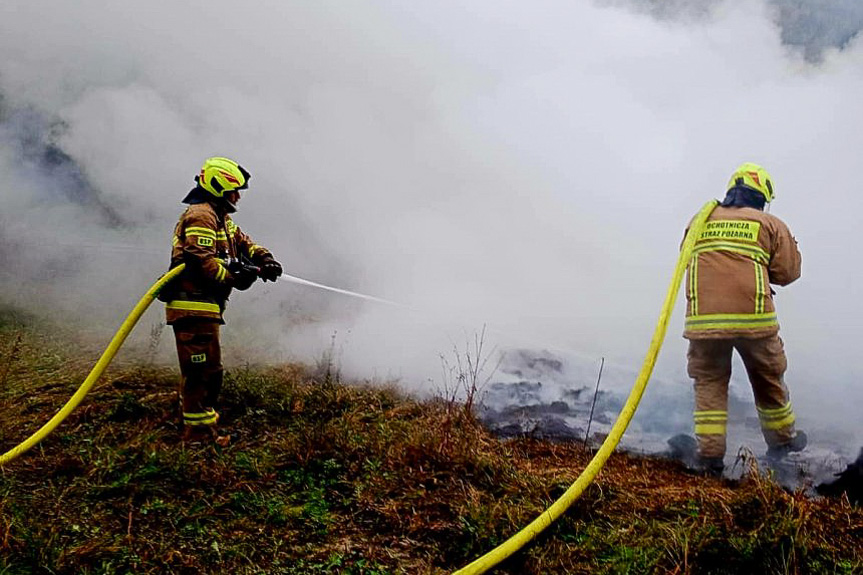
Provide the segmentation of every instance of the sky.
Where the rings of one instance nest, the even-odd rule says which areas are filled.
[[[670,281],[685,223],[707,200],[721,197],[732,170],[745,160],[762,164],[773,174],[777,198],[770,211],[788,223],[803,253],[803,277],[775,296],[789,361],[788,384],[801,419],[816,427],[854,419],[863,394],[858,354],[863,270],[857,263],[860,153],[863,136],[863,45],[854,36],[863,24],[863,9],[856,0],[559,1],[299,2],[154,1],[129,5],[82,0],[68,6],[42,0],[7,0],[0,4],[0,248],[0,299],[107,338],[168,264],[171,233],[193,179],[206,156],[224,155],[238,160],[253,176],[234,221],[259,243],[269,248],[293,276],[398,302],[406,307],[374,304],[279,281],[231,297],[224,339],[227,362],[333,359],[346,376],[379,381],[398,379],[407,389],[428,393],[446,382],[442,362],[466,355],[485,325],[485,353],[527,348],[565,357],[576,373],[593,373],[604,357],[612,386],[628,388],[644,357]],[[687,393],[681,293],[653,379]],[[153,305],[129,343],[145,342],[163,313]],[[171,337],[165,332],[159,346],[171,362]],[[739,365],[735,384],[748,395]]]

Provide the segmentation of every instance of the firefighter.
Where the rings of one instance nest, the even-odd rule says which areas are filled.
[[[174,231],[170,268],[186,263],[185,269],[159,296],[166,304],[166,323],[173,327],[181,373],[179,389],[185,440],[210,439],[223,446],[230,442],[230,435],[219,435],[216,427],[219,417],[216,407],[223,379],[220,344],[220,326],[224,324],[223,314],[231,289],[246,290],[260,277],[263,281],[275,281],[282,273],[282,267],[268,250],[254,243],[232,220],[230,215],[236,211],[241,191],[248,188],[250,174],[235,161],[220,156],[206,159],[196,180],[196,185],[181,202],[189,205],[181,215]]]
[[[752,163],[744,163],[731,176],[724,200],[713,211],[695,245],[687,270],[686,292],[687,304],[684,337],[689,340],[687,373],[694,381],[695,408],[694,425],[698,448],[698,468],[709,475],[720,476],[724,468],[729,380],[732,369],[732,351],[736,349],[745,366],[752,389],[762,432],[768,447],[768,458],[775,459],[804,448],[807,441],[805,432],[795,430],[795,415],[784,379],[787,363],[770,285],[786,286],[800,277],[801,257],[795,240],[785,222],[762,210],[775,196],[772,178],[764,168]]]

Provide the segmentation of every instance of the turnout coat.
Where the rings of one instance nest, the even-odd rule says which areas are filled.
[[[779,333],[779,325],[773,299],[771,284],[782,286],[789,284],[799,278],[801,273],[801,258],[796,241],[785,223],[775,216],[751,207],[718,207],[711,214],[701,235],[697,240],[687,269],[686,290],[687,305],[684,337],[690,339],[741,338],[761,338]]]
[[[232,220],[229,214],[223,212],[209,202],[192,203],[180,217],[174,232],[170,269],[184,263],[186,267],[177,279],[169,285],[166,293],[160,296],[166,303],[166,324],[172,324],[186,318],[210,320],[223,324],[223,314],[228,297],[232,289],[234,277],[228,269],[229,262],[245,256],[258,266],[273,257],[268,250],[254,243]]]

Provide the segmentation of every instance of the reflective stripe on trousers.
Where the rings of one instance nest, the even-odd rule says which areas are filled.
[[[221,361],[220,340],[220,324],[213,321],[187,318],[173,325],[181,374],[180,393],[184,422],[188,425],[215,425],[218,415],[215,410],[223,379],[223,369]]]
[[[793,437],[795,418],[783,377],[787,366],[782,339],[775,335],[764,338],[750,339],[745,338],[690,340],[688,355],[688,374],[694,379],[695,402],[694,419],[700,454],[704,457],[723,457],[726,450],[726,439],[728,387],[732,369],[732,353],[735,348],[743,360],[753,392],[763,435],[768,445],[776,445],[788,442]]]

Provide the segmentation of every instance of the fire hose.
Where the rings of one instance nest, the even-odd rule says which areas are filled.
[[[703,206],[691,223],[690,228],[679,254],[677,264],[646,356],[635,383],[618,417],[606,438],[593,458],[575,481],[556,501],[529,524],[499,546],[457,571],[452,575],[475,575],[484,573],[509,557],[540,534],[543,530],[560,517],[580,496],[595,478],[617,446],[636,411],[650,377],[666,332],[673,307],[696,241],[700,235],[706,220],[718,203],[715,199]]]
[[[54,430],[58,425],[64,421],[81,402],[104,372],[140,318],[150,305],[159,295],[163,288],[183,271],[185,263],[170,270],[158,279],[139,301],[127,317],[83,383],[66,403],[50,420],[23,442],[0,456],[0,466],[10,462],[37,444]],[[287,274],[282,274],[279,279],[290,282],[326,290],[384,304],[405,307],[401,304],[380,298],[324,285]],[[246,263],[245,266],[257,270]]]
[[[668,324],[684,273],[696,242],[708,217],[718,203],[715,199],[705,204],[692,220],[689,231],[683,243],[666,297],[643,364],[625,404],[605,440],[587,466],[566,491],[549,507],[529,524],[499,546],[457,571],[452,575],[474,575],[484,573],[517,552],[561,516],[580,496],[595,478],[619,443],[635,412],[646,388],[667,330]],[[167,284],[183,271],[185,265],[181,264],[161,276],[138,302],[116,333],[98,361],[79,388],[55,416],[23,442],[0,456],[0,466],[11,461],[38,443],[54,430],[77,407],[106,369],[142,315]],[[331,287],[283,274],[281,279],[383,303],[399,305],[394,302]]]
[[[81,402],[108,366],[137,322],[152,302],[159,294],[165,285],[177,276],[185,268],[185,264],[181,264],[160,277],[138,302],[116,333],[96,364],[78,389],[60,410],[50,420],[23,442],[0,456],[0,465],[8,463],[38,443],[54,430]]]

